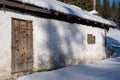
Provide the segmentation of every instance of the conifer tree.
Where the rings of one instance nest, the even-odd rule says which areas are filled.
[[[79,2],[80,4],[78,5],[84,9],[89,10],[87,11],[91,11],[93,6],[91,5],[93,5],[92,0],[79,0]]]
[[[113,21],[117,22],[117,6],[115,0],[113,0],[112,7],[111,8],[110,19]]]
[[[118,15],[117,13],[118,17],[118,25],[120,28],[120,2],[119,0],[118,7],[118,11],[117,9]]]
[[[96,0],[96,10],[97,10],[99,15],[102,15],[102,7],[100,1],[101,0]]]
[[[109,19],[110,17],[110,5],[109,0],[105,0],[103,1],[102,12],[102,16],[105,18]]]
[[[119,2],[114,0],[113,1],[113,3],[111,9],[110,19],[115,22],[116,22],[117,25],[120,26],[120,0]]]

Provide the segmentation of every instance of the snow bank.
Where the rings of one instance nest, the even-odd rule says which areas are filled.
[[[109,32],[107,34],[107,45],[108,47],[115,46],[120,46],[120,30],[116,29],[114,29],[110,28]]]
[[[110,59],[102,61],[89,63],[85,64],[82,64],[74,66],[68,67],[61,69],[53,71],[45,72],[40,72],[34,73],[30,75],[24,76],[17,79],[18,80],[120,80],[120,57],[117,58],[111,59]]]
[[[55,0],[50,1],[52,0],[21,0],[22,2],[31,4],[41,7],[49,9],[47,10],[52,10],[50,9],[54,10],[69,14],[71,14],[77,16],[78,16],[85,19],[94,21],[99,22],[104,24],[113,25],[111,26],[115,26],[117,25],[113,22],[105,19],[101,17],[90,14],[88,14],[90,13],[76,6],[66,4]]]
[[[120,30],[118,29],[113,29],[111,27],[107,35],[107,45],[108,47],[112,47],[115,46],[120,47]],[[117,56],[120,56],[120,48],[115,48],[115,53],[113,53]]]

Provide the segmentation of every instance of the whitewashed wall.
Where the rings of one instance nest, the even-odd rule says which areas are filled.
[[[2,11],[1,9],[0,14],[0,77],[4,77],[9,78],[11,75],[11,18],[17,18],[27,20],[32,20],[33,22],[33,40],[34,46],[33,44],[34,52],[34,70],[46,70],[64,66],[69,65],[76,64],[84,62],[88,62],[98,60],[103,59],[106,57],[105,50],[105,45],[104,47],[105,40],[104,42],[105,33],[103,29],[93,27],[84,25],[76,24],[72,24],[65,22],[53,20],[45,19],[32,16],[26,14],[22,14],[8,11]],[[87,34],[92,34],[96,36],[96,43],[94,44],[88,44],[87,41]]]
[[[11,70],[10,65],[11,67],[11,23],[10,16],[9,18],[7,14],[6,16],[6,12],[0,11],[0,80],[4,80],[4,78],[9,78],[10,76]]]
[[[34,24],[39,24],[33,29],[35,30],[37,35],[34,35],[34,40],[35,42],[34,47],[36,55],[35,56],[35,64],[36,62],[35,67],[39,69],[44,69],[55,68],[59,66],[64,66],[74,64],[78,64],[84,62],[96,61],[97,60],[104,59],[106,55],[105,54],[105,49],[104,40],[105,34],[104,30],[98,28],[94,28],[90,26],[81,25],[75,24],[71,24],[64,22],[52,20],[36,20],[38,21]],[[87,34],[92,34],[96,36],[96,44],[88,44],[87,41]]]

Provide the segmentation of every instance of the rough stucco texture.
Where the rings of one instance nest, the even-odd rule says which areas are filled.
[[[85,62],[95,61],[97,60],[104,59],[106,55],[105,54],[104,35],[105,33],[103,29],[95,28],[94,28],[90,26],[81,25],[75,24],[71,24],[64,22],[52,20],[42,20],[38,19],[34,24],[37,24],[35,28],[34,26],[34,30],[36,35],[34,35],[34,39],[35,59],[35,67],[39,69],[56,68],[59,66],[60,67],[68,65],[77,64]],[[87,36],[88,34],[92,34],[96,36],[96,43],[94,44],[88,44],[87,41]]]
[[[103,29],[98,28],[84,25],[76,24],[72,24],[65,22],[47,19],[40,18],[29,15],[23,14],[7,11],[0,11],[0,65],[0,77],[10,77],[11,71],[11,19],[14,18],[22,19],[27,20],[32,20],[33,22],[33,47],[34,65],[34,69],[37,70],[43,70],[54,69],[60,67],[87,62],[103,59],[106,57],[105,50],[105,45],[104,47],[105,40],[104,42],[105,33]],[[87,41],[87,34],[92,34],[96,36],[96,43],[94,44],[88,44]]]
[[[8,14],[6,17],[6,13],[5,13],[2,11],[0,11],[0,80],[4,79],[3,80],[5,79],[3,78],[9,78],[10,76],[11,70],[10,65],[11,67],[11,22],[10,24],[11,21],[9,17],[8,18]]]

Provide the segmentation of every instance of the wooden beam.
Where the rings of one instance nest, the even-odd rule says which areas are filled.
[[[98,22],[85,19],[81,18],[81,17],[70,14],[63,13],[59,11],[51,10],[46,9],[41,7],[26,3],[20,2],[21,1],[11,0],[0,0],[0,6],[2,7],[6,6],[5,7],[9,9],[13,9],[21,12],[25,12],[25,11],[31,14],[37,15],[37,16],[50,19],[54,19],[62,21],[64,21],[72,23],[76,23],[86,25],[90,25],[94,27],[96,27],[103,28],[103,30],[105,26],[106,29],[110,27],[115,28],[115,27],[111,25],[105,24]]]
[[[51,11],[43,9],[42,8],[29,5],[17,2],[6,0],[0,0],[0,4],[1,4],[12,7],[23,9],[32,11],[37,12],[50,14],[51,12]]]
[[[0,0],[0,4],[2,4],[3,6],[4,0]]]

